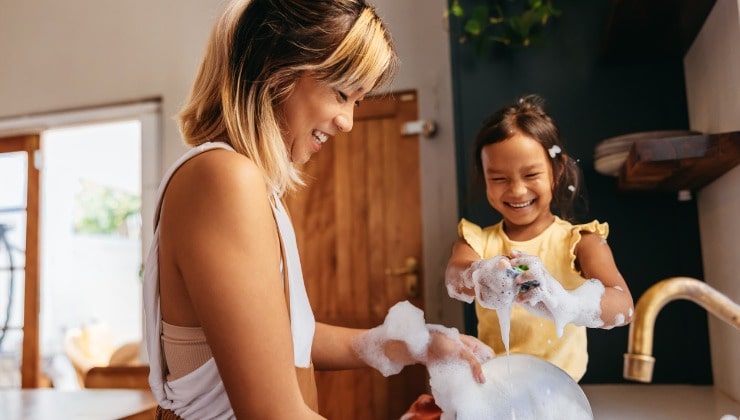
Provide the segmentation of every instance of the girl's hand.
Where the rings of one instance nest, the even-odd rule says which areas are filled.
[[[475,297],[474,292],[474,286],[472,274],[474,269],[473,268],[474,263],[469,268],[461,272],[459,276],[455,276],[455,281],[447,282],[447,289],[449,297],[468,303],[472,303]]]
[[[515,266],[526,266],[526,270],[517,276],[515,281],[518,292],[516,296],[516,302],[523,306],[533,314],[553,320],[555,320],[554,313],[561,304],[570,299],[570,295],[557,280],[553,278],[544,266],[540,258],[517,251],[513,251],[512,254],[511,264]]]
[[[511,261],[515,266],[524,265],[528,268],[516,278],[516,282],[519,288],[519,292],[515,300],[526,309],[535,315],[547,318],[555,322],[558,336],[562,336],[564,326],[569,323],[592,328],[601,328],[604,324],[601,318],[601,309],[600,302],[605,290],[603,285],[599,280],[593,279],[587,280],[576,289],[569,291],[565,290],[561,284],[549,274],[538,257],[515,251]],[[521,287],[525,284],[537,286]]]
[[[471,284],[475,291],[475,296],[477,300],[483,307],[496,310],[509,307],[515,300],[517,289],[515,279],[519,272],[512,268],[512,264],[506,256],[500,255],[486,259],[480,259],[474,262],[463,274],[463,278]]]

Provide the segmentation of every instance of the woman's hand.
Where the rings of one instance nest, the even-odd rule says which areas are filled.
[[[419,361],[427,366],[433,364],[453,360],[462,360],[469,364],[474,377],[478,383],[485,383],[485,378],[481,364],[493,358],[494,354],[493,350],[487,345],[474,337],[457,333],[457,330],[447,328],[437,325],[428,325],[430,332],[430,340],[427,352],[424,360]],[[454,333],[450,334],[451,329]]]
[[[463,361],[469,364],[474,377],[480,384],[485,382],[481,364],[494,356],[493,350],[488,346],[474,337],[460,334],[457,329],[435,324],[426,324],[421,310],[406,301],[395,304],[389,311],[383,324],[358,334],[352,342],[352,346],[359,359],[386,376],[398,374],[405,366],[420,363],[428,367],[449,361]]]
[[[490,347],[476,338],[468,335],[460,334],[457,329],[434,324],[427,324],[426,328],[429,333],[429,339],[423,352],[414,354],[409,347],[409,343],[399,340],[392,340],[387,342],[384,347],[385,357],[401,365],[423,364],[427,367],[451,361],[462,361],[468,364],[476,381],[480,383],[486,383],[481,364],[493,358],[495,354]]]

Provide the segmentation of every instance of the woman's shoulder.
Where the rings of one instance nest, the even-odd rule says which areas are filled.
[[[247,206],[269,200],[266,181],[262,171],[253,160],[239,153],[227,149],[215,148],[200,153],[189,159],[180,166],[173,175],[169,183],[165,195],[169,200],[178,202],[178,207],[191,206],[196,202],[205,201],[216,205],[230,205]]]
[[[189,184],[213,187],[245,187],[257,183],[264,187],[264,176],[262,171],[252,159],[239,153],[225,149],[212,149],[197,155],[185,162],[175,175],[187,179]]]
[[[183,168],[190,166],[192,171],[208,173],[223,173],[228,174],[238,170],[232,175],[248,175],[259,170],[258,166],[253,160],[246,156],[229,149],[218,148],[214,148],[202,152],[193,157],[183,164]]]

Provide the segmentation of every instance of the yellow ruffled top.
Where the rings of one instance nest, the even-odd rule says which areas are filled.
[[[596,220],[585,224],[574,225],[556,216],[554,222],[538,236],[528,241],[514,241],[508,238],[503,228],[503,222],[483,228],[462,218],[458,226],[458,234],[483,258],[488,258],[503,254],[508,255],[515,250],[538,256],[549,273],[568,290],[575,289],[585,282],[575,263],[575,249],[583,232],[595,233],[605,239],[608,235],[609,228],[607,223],[600,223]],[[511,353],[521,353],[537,356],[549,361],[567,372],[574,380],[579,381],[585,373],[588,359],[585,327],[567,324],[561,337],[557,336],[555,324],[551,320],[534,316],[517,304],[512,309],[509,344]],[[478,319],[478,337],[493,348],[498,356],[506,353],[503,341],[496,311],[484,308],[476,302],[476,312]]]

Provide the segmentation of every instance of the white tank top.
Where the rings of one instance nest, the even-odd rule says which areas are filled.
[[[186,376],[167,382],[163,370],[163,360],[161,344],[162,319],[160,309],[158,260],[159,228],[155,223],[155,230],[145,266],[143,292],[145,316],[145,338],[150,367],[149,382],[154,395],[160,406],[173,411],[183,418],[233,419],[234,415],[213,358]],[[305,288],[295,235],[292,224],[277,194],[275,192],[272,208],[283,244],[285,255],[282,264],[283,270],[287,265],[289,286],[291,331],[294,345],[294,362],[297,367],[308,367],[310,363],[311,349],[315,327],[315,320],[310,306]],[[160,184],[157,195],[156,214],[160,212],[163,196],[170,179],[176,170],[189,159],[203,152],[217,148],[235,151],[231,146],[221,142],[203,143],[191,149],[176,161],[168,170]]]

